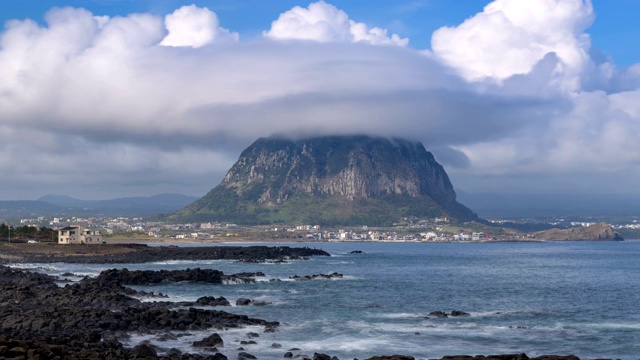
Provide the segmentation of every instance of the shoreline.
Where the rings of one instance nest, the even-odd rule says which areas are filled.
[[[221,258],[213,252],[217,249],[231,249],[238,248],[259,247],[264,249],[272,247],[301,247],[306,248],[310,245],[327,244],[405,244],[418,243],[427,245],[432,244],[490,244],[513,243],[588,242],[613,242],[609,240],[535,240],[531,239],[523,240],[460,241],[441,242],[379,241],[301,241],[297,239],[290,241],[276,241],[264,238],[247,238],[228,241],[181,239],[177,241],[167,241],[163,239],[155,240],[130,238],[132,239],[117,239],[106,244],[87,245],[83,244],[60,244],[53,242],[41,242],[36,244],[0,242],[0,264],[32,262],[33,263],[51,263],[55,262],[92,263],[102,262],[107,263],[136,263],[172,260],[211,260]],[[197,254],[189,249],[197,249],[205,254]]]
[[[62,287],[55,285],[56,279],[48,275],[0,266],[0,321],[3,333],[0,337],[0,357],[20,358],[20,354],[38,355],[42,358],[54,358],[56,354],[64,354],[61,358],[72,359],[100,358],[109,359],[206,359],[211,360],[236,359],[219,353],[218,348],[222,347],[227,355],[237,355],[238,359],[252,359],[251,355],[240,348],[224,347],[225,333],[215,333],[200,340],[206,345],[204,353],[182,353],[173,349],[161,349],[150,343],[142,342],[129,348],[123,345],[131,334],[148,334],[157,337],[173,336],[177,333],[186,332],[200,334],[201,329],[211,329],[221,331],[225,328],[243,329],[247,326],[262,326],[264,332],[271,332],[278,327],[277,319],[265,320],[255,319],[218,310],[218,306],[228,306],[225,298],[199,299],[194,303],[165,302],[160,294],[145,294],[132,289],[126,284],[142,284],[163,281],[220,282],[226,276],[236,277],[250,283],[252,277],[265,276],[258,273],[248,273],[225,275],[216,270],[208,270],[205,277],[201,269],[164,271],[150,271],[106,270],[96,277],[90,278]],[[524,353],[481,356],[443,356],[443,360],[469,360],[473,359],[518,360],[529,359]],[[315,353],[313,349],[291,350],[282,349],[285,358],[290,354],[314,353],[314,357],[300,355],[301,359],[325,360],[338,359],[327,354]],[[580,360],[572,355],[547,355],[530,359],[544,360]],[[413,356],[395,355],[391,356],[373,356],[369,360],[414,360]],[[248,247],[259,252],[254,254],[235,254],[238,258],[256,258],[269,252],[261,251],[262,247]],[[215,310],[199,310],[199,301],[214,302]],[[253,328],[245,330],[248,336],[260,342],[260,335]],[[132,296],[144,296],[152,298],[153,302],[142,302]],[[184,305],[181,310],[175,307]]]

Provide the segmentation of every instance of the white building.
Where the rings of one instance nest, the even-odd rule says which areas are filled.
[[[70,226],[58,230],[58,244],[102,244],[103,241],[98,230],[89,230],[82,226]]]

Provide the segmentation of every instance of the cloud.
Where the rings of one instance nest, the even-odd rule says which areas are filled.
[[[396,34],[388,35],[387,30],[375,27],[371,28],[365,24],[351,20],[345,12],[323,1],[310,4],[308,8],[297,6],[281,14],[277,20],[273,22],[270,30],[264,33],[265,37],[281,40],[309,40],[323,43],[330,42],[360,42],[378,45],[389,45],[406,46],[410,40],[401,38]]]
[[[584,30],[594,18],[590,3],[578,1],[513,2],[497,0],[459,26],[440,29],[434,35],[432,52],[409,48],[406,40],[350,19],[344,11],[322,1],[283,12],[263,37],[241,42],[237,34],[221,28],[216,14],[205,8],[185,6],[164,17],[148,14],[108,17],[73,8],[52,9],[42,24],[29,20],[7,22],[0,36],[0,166],[13,176],[4,188],[20,185],[39,196],[61,188],[89,192],[98,188],[115,196],[177,191],[199,196],[217,184],[243,148],[259,137],[275,133],[306,134],[363,134],[406,137],[423,142],[454,175],[454,184],[471,191],[477,183],[499,184],[519,176],[534,178],[576,175],[592,179],[638,167],[640,148],[640,64],[619,70],[607,59],[596,58]],[[150,179],[158,185],[146,189],[126,184],[141,184]]]
[[[542,0],[536,1],[496,0],[486,6],[484,10],[455,27],[443,27],[432,34],[433,55],[452,68],[468,81],[490,80],[501,81],[515,75],[528,74],[547,54],[554,53],[559,60],[554,72],[563,79],[565,88],[573,90],[579,87],[579,76],[590,60],[588,55],[590,44],[589,36],[583,31],[591,25],[594,18],[593,8],[590,0]]]
[[[187,46],[197,48],[216,42],[225,41],[238,41],[239,35],[219,26],[217,15],[213,12],[206,8],[199,8],[194,5],[190,5],[181,7],[165,17],[165,24],[169,34],[161,41],[160,45],[171,46]]]

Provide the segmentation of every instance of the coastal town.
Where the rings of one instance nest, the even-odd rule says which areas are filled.
[[[477,223],[465,224],[451,224],[447,218],[420,219],[413,217],[404,217],[389,227],[359,226],[335,227],[305,224],[299,225],[243,225],[219,222],[189,223],[168,223],[149,221],[136,217],[79,217],[42,217],[17,219],[10,223],[12,228],[18,227],[51,228],[57,235],[56,239],[59,244],[78,243],[97,244],[108,243],[115,239],[119,241],[124,238],[142,240],[170,242],[200,241],[205,242],[264,241],[331,242],[476,242],[499,241],[537,241],[536,232],[544,225],[571,228],[586,228],[597,223],[586,221],[566,221],[560,217],[548,223],[534,223],[520,222],[520,227],[526,231],[515,231],[499,225],[514,225],[513,220],[491,220],[493,227]],[[640,231],[640,223],[633,218],[626,223],[607,224],[617,231],[628,232]],[[528,223],[532,231],[526,230]]]

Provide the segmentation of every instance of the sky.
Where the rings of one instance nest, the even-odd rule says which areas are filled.
[[[214,0],[200,1],[158,0],[1,0],[0,5],[0,143],[0,200],[33,200],[47,194],[63,194],[86,200],[173,193],[201,196],[218,184],[244,148],[260,137],[282,132],[293,136],[359,134],[407,138],[422,142],[445,168],[457,190],[466,192],[531,193],[640,194],[640,46],[640,29],[635,18],[640,11],[640,2],[633,0],[488,0],[311,1]]]

